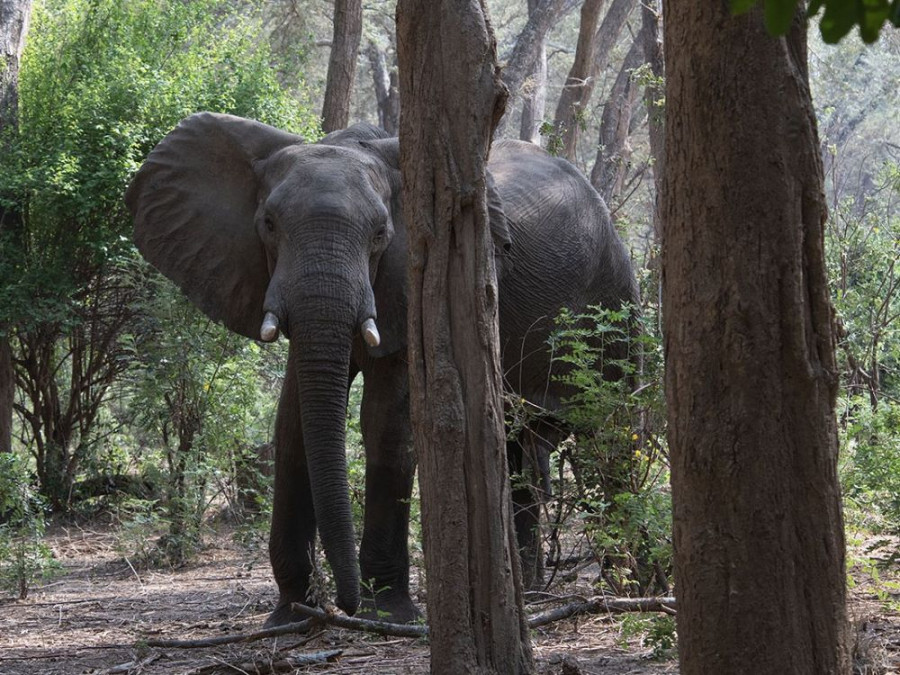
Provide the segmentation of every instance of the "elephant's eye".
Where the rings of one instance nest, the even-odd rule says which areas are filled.
[[[264,221],[265,227],[268,233],[273,233],[275,229],[275,225],[273,220],[270,216],[266,216]]]
[[[384,244],[386,237],[387,232],[385,227],[381,227],[374,234],[372,239],[373,245],[378,246]]]

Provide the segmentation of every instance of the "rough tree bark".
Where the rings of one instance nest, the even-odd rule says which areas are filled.
[[[574,59],[558,101],[555,116],[555,130],[560,138],[562,150],[561,154],[571,161],[574,159],[579,117],[588,100],[583,97],[585,93],[590,94],[593,89],[589,85],[597,35],[597,27],[604,0],[585,0],[581,10],[579,32]]]
[[[787,38],[770,38],[758,9],[735,19],[721,0],[665,3],[666,149],[664,200],[663,299],[667,395],[674,512],[675,569],[681,673],[818,674],[849,672],[844,581],[844,542],[837,470],[835,342],[825,269],[823,226],[826,214],[816,123],[808,86],[805,21],[798,18]]]
[[[542,123],[546,105],[546,94],[548,71],[546,40],[546,35],[541,44],[535,65],[523,88],[524,89],[519,139],[540,145],[540,128]],[[528,0],[529,17],[535,12],[539,5],[539,0]]]
[[[326,133],[346,127],[349,121],[351,94],[362,33],[362,0],[335,0],[333,37],[328,69],[322,115],[323,121],[322,128]]]
[[[28,28],[32,3],[28,0],[0,0],[0,146],[4,145],[4,134],[17,128],[18,114],[18,85],[19,63]],[[15,383],[9,334],[9,329],[0,318],[0,452],[11,452],[12,425]],[[0,235],[18,222],[18,214],[0,205]]]
[[[609,205],[613,205],[621,192],[624,180],[628,170],[632,150],[628,143],[631,124],[637,99],[638,88],[632,77],[633,70],[641,65],[643,54],[640,39],[635,39],[620,68],[604,108],[599,129],[599,139],[597,156],[591,174],[591,183]]]
[[[528,633],[522,604],[521,575],[512,525],[510,491],[506,461],[497,315],[497,285],[486,198],[486,163],[493,130],[503,112],[506,95],[497,69],[495,41],[482,0],[400,0],[396,9],[402,107],[400,137],[405,219],[409,227],[409,366],[414,439],[419,465],[433,673],[525,673],[533,670]]]

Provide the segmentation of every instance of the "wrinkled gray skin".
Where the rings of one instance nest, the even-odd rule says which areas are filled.
[[[317,530],[334,574],[338,606],[352,615],[361,604],[372,610],[371,589],[379,590],[376,608],[399,622],[418,616],[408,593],[408,505],[415,466],[411,445],[406,358],[406,232],[399,205],[398,142],[363,124],[330,135],[316,145],[257,122],[226,115],[200,113],[187,118],[155,147],[129,187],[125,198],[135,218],[135,240],[143,255],[181,288],[206,314],[247,337],[259,339],[264,316],[269,311],[290,341],[288,365],[277,414],[275,492],[269,555],[281,596],[268,626],[296,620],[289,604],[307,601],[314,538]],[[571,165],[521,142],[498,142],[492,147],[489,205],[500,279],[500,330],[504,372],[509,389],[537,405],[555,409],[566,393],[551,375],[546,339],[561,306],[579,310],[598,303],[613,307],[638,299],[630,261],[600,197]],[[345,426],[348,386],[360,371],[365,379],[360,421],[366,450],[366,496],[364,529],[357,563],[345,460]],[[548,426],[529,430],[508,447],[512,469],[529,468],[565,432]],[[525,556],[526,576],[541,557],[535,553],[536,509],[529,491],[516,490],[516,523]],[[364,320],[376,319],[381,343],[370,347],[360,334]]]

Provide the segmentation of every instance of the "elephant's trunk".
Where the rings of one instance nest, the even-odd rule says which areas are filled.
[[[346,464],[345,430],[352,336],[356,321],[359,282],[345,278],[327,295],[310,295],[300,300],[290,311],[291,341],[297,346],[297,370],[304,444],[318,529],[325,552],[332,569],[337,589],[337,605],[348,614],[353,614],[360,604],[359,576]]]

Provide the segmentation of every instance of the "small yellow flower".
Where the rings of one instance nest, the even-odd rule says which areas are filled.
[[[636,450],[634,454],[635,457],[637,458],[641,458],[642,456],[642,454],[640,450]]]
[[[631,439],[632,441],[636,441],[640,438],[639,437],[637,433],[633,433]]]

